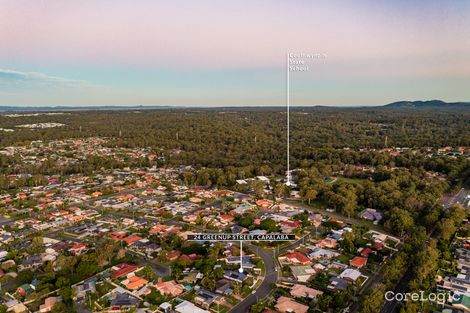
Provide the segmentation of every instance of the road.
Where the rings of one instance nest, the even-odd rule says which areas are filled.
[[[254,304],[258,303],[258,300],[267,297],[271,291],[271,285],[278,281],[278,273],[276,270],[278,264],[275,256],[277,255],[275,251],[268,249],[263,249],[252,245],[248,245],[252,251],[258,251],[259,256],[262,258],[266,268],[266,275],[265,279],[261,285],[256,291],[230,310],[229,313],[249,312],[250,307]],[[346,222],[350,224],[361,225],[367,226],[371,229],[387,234],[389,233],[385,231],[381,225],[375,225],[367,221],[354,218],[349,218],[337,213],[319,209],[315,209],[307,206],[295,201],[286,201],[285,203],[293,205],[311,211],[319,212]],[[278,254],[281,254],[298,247],[305,242],[306,238],[316,233],[316,229],[312,228],[310,233],[304,236],[298,240],[288,245],[284,246],[279,249]]]
[[[254,292],[232,308],[229,312],[234,313],[249,312],[251,306],[257,303],[261,299],[268,297],[272,290],[272,285],[277,282],[280,269],[278,268],[277,255],[295,249],[305,242],[308,237],[317,231],[312,228],[310,233],[298,240],[294,242],[282,247],[277,251],[271,249],[267,249],[255,246],[250,243],[246,243],[246,246],[256,253],[263,261],[266,271],[264,278],[260,286]],[[374,225],[367,221],[354,218],[349,218],[337,213],[310,207],[296,201],[286,201],[286,203],[314,212],[319,212],[338,219],[350,224],[361,225],[367,226],[371,229],[386,233],[380,225]],[[157,275],[162,276],[168,276],[170,272],[169,268],[156,263],[132,252],[128,251],[134,258],[138,259],[140,263],[151,266]],[[70,204],[74,206],[79,205],[94,209],[91,204],[97,200],[109,197],[114,197],[120,194],[131,193],[135,193],[143,189],[141,188],[127,191],[92,199],[78,203]],[[175,225],[182,226],[186,223],[177,220],[177,216],[165,221],[161,222],[168,225]],[[108,210],[104,213],[107,215],[125,217],[129,217],[130,214],[121,213]],[[184,215],[191,214],[199,208],[188,211]],[[205,227],[198,227],[193,225],[196,229],[204,231]],[[57,231],[49,233],[55,236]],[[145,216],[139,218],[147,219]]]
[[[440,202],[442,203],[444,207],[448,208],[455,204],[460,204],[464,206],[464,207],[468,207],[470,206],[469,202],[470,198],[468,198],[470,195],[470,190],[468,186],[466,186],[462,188],[454,195],[444,197],[442,201]]]
[[[253,244],[244,244],[248,247],[253,251],[256,251],[258,255],[263,261],[265,266],[266,272],[264,279],[261,285],[256,289],[254,293],[250,295],[231,309],[228,313],[240,313],[249,312],[251,306],[259,302],[259,299],[264,299],[270,294],[271,290],[271,286],[277,282],[278,274],[277,269],[277,261],[273,250],[260,248],[252,245]]]
[[[312,234],[316,233],[316,229],[312,228],[311,232],[298,240],[288,245],[281,247],[278,251],[270,249],[266,249],[250,244],[244,244],[259,256],[262,258],[266,269],[266,274],[263,283],[258,287],[254,293],[246,298],[241,302],[230,310],[229,313],[235,313],[248,312],[251,306],[259,302],[259,299],[264,299],[269,295],[272,289],[271,286],[277,282],[280,269],[278,266],[277,257],[278,255],[294,249],[298,247],[305,242],[306,239]]]
[[[3,217],[0,217],[0,226],[13,224],[14,220],[15,219]]]
[[[405,273],[400,280],[393,290],[394,294],[399,294],[404,293],[407,291],[408,285],[411,280],[413,276],[412,266],[410,266],[406,269]],[[401,303],[395,299],[391,301],[385,301],[384,299],[384,303],[381,309],[380,313],[394,313]]]
[[[382,225],[376,225],[369,221],[352,217],[348,217],[336,212],[330,212],[324,209],[316,208],[311,207],[299,201],[288,200],[283,203],[307,210],[311,212],[317,212],[327,216],[332,217],[347,223],[362,226],[367,226],[370,230],[374,230],[392,236],[389,232],[386,231]]]
[[[460,189],[456,194],[452,195],[444,195],[438,202],[446,208],[448,208],[454,204],[459,203],[463,204],[464,201],[470,193],[470,189],[466,186]],[[407,292],[409,283],[413,277],[412,267],[408,265],[408,268],[404,269],[404,274],[393,290],[395,294],[399,293],[403,293]],[[401,303],[395,299],[391,301],[385,301],[380,312],[381,313],[395,313],[399,307]],[[428,232],[426,243],[428,242],[436,228],[436,226]]]
[[[133,252],[134,251],[127,250],[126,252],[127,254],[132,256],[134,259],[138,260],[140,264],[142,264],[150,266],[158,276],[165,277],[169,276],[171,272],[170,268],[167,267],[161,264],[159,264],[152,260],[150,260]]]

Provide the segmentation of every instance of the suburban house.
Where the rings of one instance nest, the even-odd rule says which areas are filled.
[[[177,283],[173,280],[165,282],[159,282],[155,284],[155,288],[163,295],[169,295],[173,297],[176,297],[183,293],[185,289],[183,285]]]
[[[360,256],[355,256],[354,258],[350,260],[350,265],[357,268],[361,268],[365,266],[367,263],[367,258]]]
[[[316,299],[316,297],[323,294],[323,292],[312,288],[310,288],[304,285],[299,284],[295,284],[291,289],[290,292],[291,296],[292,296],[296,298],[300,298],[307,297],[311,299]]]
[[[309,280],[312,276],[316,274],[316,272],[311,266],[307,265],[300,265],[296,266],[290,266],[290,269],[293,275],[296,279],[297,281],[301,282],[305,282]]]
[[[88,295],[92,294],[96,292],[96,287],[95,282],[91,281],[89,281],[82,284],[78,285],[74,287],[75,291],[75,298],[78,299],[82,299],[86,297]]]
[[[76,243],[75,245],[71,247],[68,251],[74,255],[80,255],[84,253],[87,249],[87,246],[85,244],[81,243]]]
[[[358,271],[357,270],[348,268],[349,269],[345,269],[339,276],[341,278],[349,281],[354,282],[361,276],[361,273]]]
[[[174,311],[178,313],[210,313],[212,312],[202,309],[191,302],[185,300],[179,304],[175,306]]]
[[[114,279],[119,278],[134,272],[138,269],[138,266],[125,263],[121,263],[111,268],[111,277]]]
[[[278,312],[283,313],[288,313],[292,312],[299,313],[307,313],[309,308],[308,306],[299,303],[295,301],[290,298],[283,296],[281,296],[277,301],[275,308]]]
[[[220,295],[212,292],[211,291],[204,288],[202,288],[196,292],[196,297],[194,298],[194,302],[202,307],[206,309],[209,309],[210,305],[220,297]]]
[[[40,305],[39,310],[40,313],[50,312],[52,309],[55,303],[62,301],[60,297],[48,297],[47,299],[46,297],[44,304]]]
[[[143,278],[136,276],[129,276],[129,277],[121,282],[124,286],[125,285],[128,290],[136,290],[148,284],[148,281]]]
[[[240,273],[239,271],[224,271],[224,278],[235,281],[241,283],[247,278],[247,276],[244,272]]]
[[[279,257],[279,261],[284,264],[303,265],[310,265],[311,263],[310,259],[307,256],[300,252],[296,251],[297,252],[289,253],[284,256]]]
[[[382,220],[383,219],[383,215],[382,213],[375,210],[375,209],[368,208],[359,213],[359,217],[370,221],[374,221],[378,222]]]

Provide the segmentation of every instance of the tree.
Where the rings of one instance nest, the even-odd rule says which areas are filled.
[[[310,283],[309,286],[315,289],[326,291],[329,284],[329,278],[327,274],[323,272],[319,272]]]
[[[62,302],[56,302],[53,306],[51,312],[52,313],[62,313],[67,312],[67,308],[65,304]]]
[[[397,253],[385,266],[383,270],[383,276],[386,283],[391,285],[395,285],[403,275],[403,270],[407,267],[408,263],[408,259],[406,255],[406,253]]]
[[[456,225],[460,225],[461,224],[463,220],[467,215],[466,211],[461,204],[455,204],[449,209],[448,213],[451,218],[453,218],[454,222]]]
[[[323,294],[317,297],[318,304],[320,308],[323,312],[327,312],[331,307],[331,304],[333,300],[332,296],[327,294]]]
[[[410,288],[413,290],[419,290],[424,287],[425,289],[429,287],[429,282],[433,279],[438,266],[439,252],[436,247],[436,243],[433,239],[426,247],[418,252],[415,257],[415,263],[413,267],[414,271],[414,279],[410,283]]]
[[[155,274],[153,270],[149,265],[145,265],[143,269],[142,270],[144,276],[148,281],[152,281],[156,279]]]
[[[109,239],[104,242],[100,249],[100,253],[97,253],[97,264],[100,266],[104,266],[110,263],[116,254],[114,252],[117,247],[116,242],[113,240]]]
[[[406,301],[404,305],[404,306],[401,307],[400,312],[401,313],[418,313],[422,312],[419,307],[419,302],[413,301]]]
[[[33,238],[31,243],[28,249],[28,252],[31,254],[36,254],[40,253],[44,251],[43,240],[44,239],[40,236],[38,236]]]
[[[71,303],[72,297],[72,288],[69,286],[64,287],[60,288],[58,292],[59,294],[62,298],[64,302],[64,303],[69,304]]]
[[[98,272],[100,268],[99,267],[96,262],[96,256],[92,254],[85,254],[87,255],[83,255],[77,268],[77,274],[81,276],[82,277],[89,277],[93,275]]]
[[[223,277],[224,272],[222,268],[220,267],[216,268],[212,273],[214,274],[212,275],[215,279],[219,279]]]
[[[375,287],[367,294],[362,302],[362,307],[360,312],[363,313],[373,313],[380,312],[380,311],[385,294],[384,291],[384,287],[383,285],[379,285]]]
[[[285,184],[281,182],[282,183],[277,183],[274,187],[274,193],[276,197],[289,197],[290,195],[291,190],[290,187]]]
[[[346,185],[349,187],[345,187],[341,186],[338,191],[339,192],[341,197],[340,206],[341,211],[349,217],[353,214],[356,208],[357,204],[357,197],[355,189],[352,185]]]
[[[265,165],[261,165],[263,166],[259,167],[258,171],[260,175],[269,175],[272,173],[272,169],[269,166]]]
[[[26,269],[21,271],[18,273],[17,279],[21,284],[30,283],[33,279],[34,276],[32,271],[30,269]]]
[[[266,306],[266,303],[263,301],[259,301],[259,302],[251,306],[250,311],[252,313],[259,313],[263,312]]]
[[[453,219],[451,218],[445,218],[438,222],[437,227],[438,234],[438,238],[445,240],[448,240],[453,236],[457,229]]]
[[[334,189],[329,191],[325,192],[325,199],[329,205],[337,209],[338,209],[349,217],[353,214],[356,208],[357,204],[357,197],[355,187],[352,185],[348,185],[343,183]]]
[[[208,276],[205,276],[201,282],[201,284],[202,286],[207,288],[211,290],[215,290],[216,286],[216,284],[214,280]]]
[[[250,186],[252,189],[254,194],[258,197],[262,197],[264,194],[264,189],[265,185],[262,181],[256,180],[254,180],[250,182]]]
[[[395,233],[401,235],[402,237],[404,233],[410,231],[414,224],[414,221],[410,213],[402,209],[397,208],[393,208],[390,213],[390,217],[387,223],[389,225],[389,229]]]
[[[167,300],[165,298],[157,289],[153,287],[150,287],[151,292],[147,295],[145,296],[145,300],[154,305],[159,305]]]
[[[318,192],[314,189],[310,188],[306,190],[303,198],[308,201],[309,206],[310,204],[312,199],[313,201],[317,196]]]
[[[253,217],[249,216],[250,215],[245,215],[239,219],[238,224],[243,227],[248,228],[253,225],[253,221],[254,221]]]
[[[55,284],[57,288],[61,288],[65,287],[70,286],[70,283],[69,278],[61,276],[61,277],[58,278]]]
[[[234,293],[238,295],[240,295],[242,286],[239,282],[234,282],[232,285]]]
[[[343,290],[333,293],[332,298],[332,302],[331,304],[334,309],[342,309],[346,307],[348,303],[349,296],[346,290]]]
[[[351,253],[355,253],[354,237],[354,233],[352,232],[345,232],[341,241],[340,240],[340,245],[346,252]]]
[[[278,229],[276,222],[272,219],[271,218],[267,218],[267,219],[262,220],[259,226],[260,229],[263,229],[268,231],[269,232],[276,232]]]
[[[75,267],[78,262],[78,257],[74,256],[69,256],[59,255],[56,261],[56,267],[63,272],[67,274],[73,274],[75,271]]]

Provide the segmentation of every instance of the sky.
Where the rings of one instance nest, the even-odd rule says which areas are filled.
[[[363,0],[351,1],[249,0],[186,0],[164,1],[154,0],[0,0],[0,105],[41,106],[146,105],[195,106],[283,106],[286,100],[286,66],[288,53],[321,53],[325,58],[307,60],[309,72],[290,72],[290,105],[379,105],[401,100],[419,100],[470,101],[470,1],[420,0],[413,1]]]

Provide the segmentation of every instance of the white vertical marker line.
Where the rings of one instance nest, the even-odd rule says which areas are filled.
[[[287,118],[287,171],[286,184],[290,186],[290,84],[289,57],[289,53],[287,53],[286,58],[286,96]]]
[[[243,241],[240,241],[240,265],[239,272],[242,273],[243,273],[243,267],[242,263],[243,259]]]

